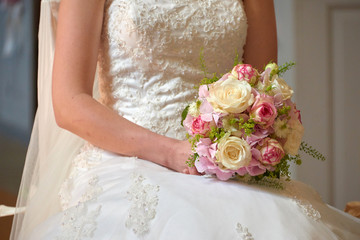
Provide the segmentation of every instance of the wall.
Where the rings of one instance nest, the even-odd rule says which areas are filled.
[[[9,56],[4,56],[3,52],[6,33],[6,25],[9,15],[5,8],[0,8],[0,131],[1,133],[21,140],[26,143],[30,135],[34,110],[34,95],[35,91],[34,86],[34,47],[33,28],[32,1],[24,1],[24,14],[20,24],[20,33],[15,37],[18,46],[15,52]]]

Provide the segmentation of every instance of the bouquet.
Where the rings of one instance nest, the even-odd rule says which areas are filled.
[[[301,121],[301,115],[295,104],[291,99],[293,92],[291,88],[281,76],[286,71],[294,65],[294,63],[287,63],[280,67],[274,63],[270,63],[265,67],[264,71],[260,73],[249,64],[236,64],[232,70],[218,78],[216,74],[211,78],[206,77],[200,82],[198,98],[186,107],[182,115],[182,124],[187,131],[187,137],[192,145],[193,153],[187,162],[188,166],[195,166],[198,172],[210,175],[214,175],[221,180],[226,180],[237,177],[258,181],[265,177],[272,178],[279,178],[284,175],[289,179],[289,164],[291,161],[301,165],[301,159],[298,153],[299,148],[317,158],[321,159],[325,158],[313,148],[302,142],[304,128]]]

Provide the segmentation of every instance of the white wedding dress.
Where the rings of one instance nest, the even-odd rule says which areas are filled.
[[[86,143],[73,161],[71,172],[62,185],[59,194],[63,210],[39,224],[27,239],[122,239],[180,240],[287,239],[360,239],[360,221],[325,204],[313,189],[301,183],[293,181],[285,184],[285,189],[281,190],[233,181],[223,182],[211,177],[187,175],[175,172],[146,160],[114,154]],[[181,113],[185,105],[195,97],[196,93],[193,87],[202,79],[199,56],[203,49],[208,72],[224,73],[231,68],[236,55],[242,56],[248,24],[241,0],[106,0],[98,67],[99,71],[100,101],[124,117],[157,133],[184,140],[185,132],[180,125]]]

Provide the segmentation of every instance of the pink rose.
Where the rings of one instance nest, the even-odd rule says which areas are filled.
[[[192,123],[191,126],[191,130],[193,135],[198,134],[205,136],[207,135],[211,128],[210,129],[211,125],[210,122],[203,121],[201,117],[202,116],[197,116],[199,117],[194,118]]]
[[[264,94],[260,94],[255,97],[255,102],[251,108],[250,113],[251,116],[253,120],[264,128],[267,128],[273,124],[275,119],[277,116],[277,110],[274,104],[274,98],[271,96]]]
[[[263,143],[260,149],[261,157],[260,161],[265,165],[269,165],[274,166],[280,163],[281,159],[284,157],[285,153],[282,147],[278,141],[274,139],[270,138],[266,138]]]
[[[270,165],[264,165],[260,162],[262,158],[261,153],[258,149],[254,148],[252,150],[251,148],[252,155],[252,159],[249,165],[249,166],[246,167],[247,172],[252,176],[257,176],[262,174],[266,172],[266,170],[273,171],[274,169],[274,167]]]
[[[256,84],[258,77],[258,73],[251,65],[247,64],[237,64],[233,69],[231,73],[234,76],[239,80],[248,82],[250,84]]]

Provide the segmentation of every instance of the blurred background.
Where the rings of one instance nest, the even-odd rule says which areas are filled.
[[[360,201],[360,103],[357,98],[360,94],[360,19],[360,0],[274,0],[276,9],[278,33],[279,64],[294,60],[297,66],[284,76],[295,91],[295,100],[301,112],[305,131],[304,140],[316,148],[326,156],[326,163],[304,156],[303,165],[292,169],[292,177],[313,186],[327,203],[343,210],[348,201]],[[30,136],[33,118],[36,110],[37,38],[40,7],[40,0],[0,0],[0,204],[14,205],[20,182],[27,146]],[[11,225],[11,217],[0,218],[0,239],[6,239]]]
[[[29,141],[37,103],[36,96],[37,54],[37,37],[40,6],[40,0],[0,0],[0,204],[14,205],[16,201],[16,196],[20,183],[27,147]],[[7,216],[6,218],[0,218],[0,239],[8,239],[12,218]]]

